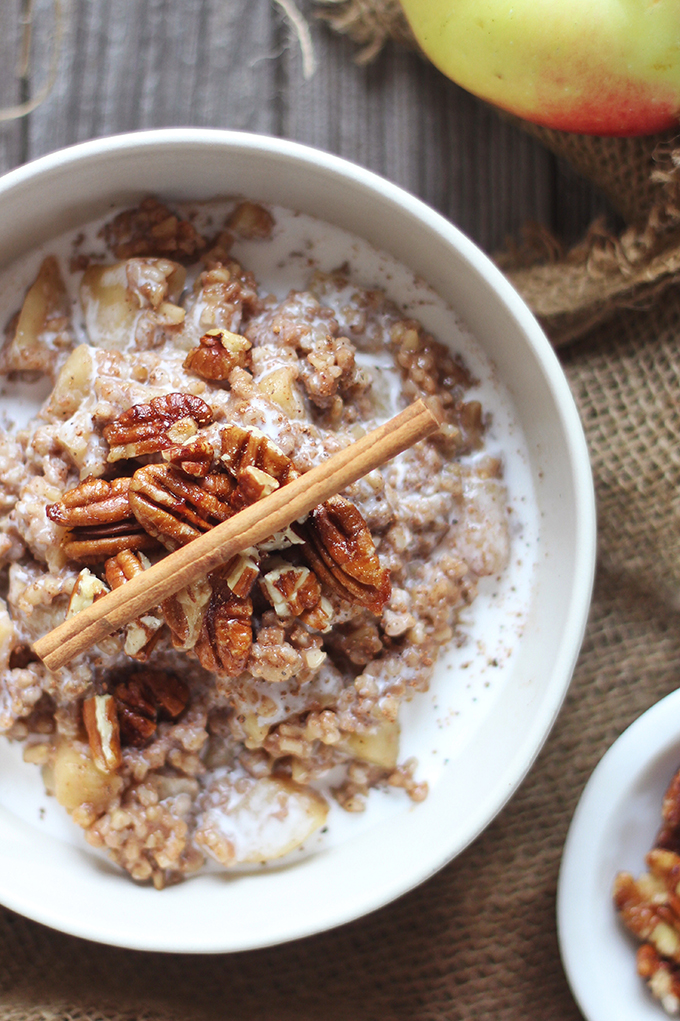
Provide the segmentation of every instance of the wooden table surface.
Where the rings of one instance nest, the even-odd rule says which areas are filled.
[[[530,219],[545,224],[566,242],[577,240],[594,215],[604,208],[601,199],[542,146],[445,78],[415,54],[391,45],[368,67],[356,64],[357,47],[314,17],[320,6],[313,0],[298,0],[298,7],[309,23],[316,64],[315,74],[305,79],[301,51],[290,21],[275,0],[57,0],[2,0],[0,7],[0,104],[5,107],[35,99],[49,76],[55,7],[61,10],[62,36],[52,89],[34,111],[21,119],[0,123],[0,173],[58,148],[94,137],[152,127],[183,125],[221,127],[280,136],[336,153],[391,179],[438,209],[490,253],[498,249]],[[29,61],[22,59],[23,22],[33,20]]]
[[[338,154],[396,182],[440,211],[489,252],[495,252],[529,220],[541,222],[567,243],[579,239],[594,216],[605,209],[603,200],[535,140],[481,102],[453,85],[416,54],[390,45],[367,67],[356,64],[357,47],[316,18],[316,0],[297,0],[309,23],[317,71],[306,79],[299,42],[281,6],[273,0],[60,0],[62,36],[50,92],[27,117],[0,122],[0,173],[59,148],[91,138],[152,127],[189,125],[228,128],[284,137]],[[0,107],[34,101],[49,76],[50,46],[54,44],[54,0],[0,0]],[[549,933],[553,914],[551,871],[540,887],[542,926]],[[29,61],[22,52],[23,20],[33,15]],[[540,964],[516,964],[525,975]],[[563,978],[557,975],[558,993],[564,997]],[[496,891],[486,890],[487,902],[496,901]],[[263,955],[249,964],[252,974]],[[527,944],[527,961],[536,947]],[[558,954],[551,941],[547,952]]]

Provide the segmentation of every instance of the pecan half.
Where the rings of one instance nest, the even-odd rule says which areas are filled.
[[[343,497],[335,496],[312,511],[306,524],[295,527],[306,540],[306,545],[301,550],[302,555],[319,579],[347,600],[358,603],[377,615],[381,614],[391,594],[389,571],[381,566],[370,532],[359,510]]]
[[[74,561],[86,564],[100,563],[126,549],[135,550],[148,550],[156,545],[154,539],[141,527],[132,514],[129,499],[130,478],[115,479],[111,483],[91,476],[74,488],[64,493],[61,500],[46,507],[46,513],[50,520],[69,529],[61,539],[61,546],[68,558]]]
[[[131,481],[129,497],[133,514],[141,526],[170,550],[174,550],[207,531],[216,524],[229,518],[233,513],[228,501],[235,487],[226,475],[212,473],[196,481],[187,478],[179,468],[164,464],[144,466],[136,470]]]
[[[155,732],[159,719],[176,720],[181,714],[189,701],[189,690],[186,684],[176,675],[157,670],[145,670],[131,675],[116,685],[113,691],[117,709],[121,737],[123,744],[139,747],[143,746]]]
[[[91,696],[83,702],[82,713],[94,764],[101,772],[108,773],[116,771],[122,763],[119,726],[115,699],[109,694]]]
[[[159,612],[152,610],[130,622],[127,626],[124,648],[125,653],[138,661],[146,662],[157,643],[163,627],[164,621]],[[105,577],[111,589],[115,589],[142,572],[150,566],[148,559],[142,553],[136,554],[130,550],[125,550],[105,562]]]
[[[136,747],[142,747],[152,736],[155,732],[157,724],[157,709],[152,697],[148,695],[141,681],[134,677],[115,686],[114,692],[122,743]]]
[[[65,555],[74,562],[91,565],[101,563],[125,550],[146,551],[157,548],[156,540],[132,519],[120,523],[89,528],[80,528],[67,532],[61,543]]]
[[[183,363],[183,367],[206,380],[219,382],[226,381],[235,367],[245,367],[247,363],[247,353],[252,346],[246,338],[223,328],[217,328],[209,331],[200,338],[198,347],[191,350]]]
[[[126,478],[115,479],[111,482],[90,476],[76,487],[64,493],[60,501],[46,506],[46,514],[54,523],[71,528],[120,522],[131,517],[131,512],[128,497],[130,479]]]
[[[110,463],[123,459],[128,459],[159,452],[185,440],[196,433],[200,427],[210,424],[213,420],[212,409],[200,398],[191,394],[175,392],[152,399],[148,404],[135,405],[103,428],[103,436],[111,448],[107,459]]]
[[[212,594],[206,609],[200,633],[194,649],[201,665],[211,672],[224,673],[230,676],[236,676],[244,670],[252,644],[252,621],[253,605],[249,598],[241,599],[232,592],[224,575],[224,568],[210,575]]]

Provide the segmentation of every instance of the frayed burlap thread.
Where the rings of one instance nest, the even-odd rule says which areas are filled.
[[[375,58],[389,39],[412,48],[418,48],[398,0],[322,0],[316,0],[320,5],[318,15],[329,23],[335,31],[348,35],[360,47],[357,57],[358,63],[367,63]]]

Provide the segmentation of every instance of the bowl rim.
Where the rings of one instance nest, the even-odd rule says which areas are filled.
[[[517,756],[501,797],[496,797],[490,810],[485,802],[468,828],[464,843],[448,854],[425,857],[404,882],[403,877],[389,889],[381,888],[359,908],[337,910],[320,925],[289,924],[285,933],[237,945],[206,946],[187,932],[181,945],[175,940],[171,945],[159,937],[152,943],[140,932],[124,938],[114,932],[103,935],[92,921],[71,922],[68,926],[40,906],[2,892],[5,905],[40,922],[86,938],[138,949],[191,952],[230,952],[275,944],[324,931],[376,910],[423,882],[468,846],[502,809],[528,773],[548,736],[564,700],[577,659],[586,626],[595,569],[596,524],[594,488],[584,433],[571,391],[555,353],[530,310],[500,270],[465,234],[418,198],[375,173],[335,155],[285,139],[246,132],[201,128],[161,128],[92,139],[47,154],[0,177],[0,198],[22,190],[38,178],[89,160],[105,160],[114,153],[195,148],[197,152],[207,147],[241,148],[252,154],[264,153],[338,175],[403,209],[446,242],[495,293],[524,336],[545,375],[568,453],[573,482],[576,535],[570,598],[552,672],[551,686],[543,694],[541,710],[527,734],[522,754]]]
[[[608,1021],[613,1015],[623,1021],[642,1021],[664,1016],[662,1005],[650,995],[644,980],[636,972],[635,956],[639,943],[618,918],[613,901],[613,886],[616,873],[630,870],[636,877],[645,870],[644,857],[661,825],[662,799],[680,760],[680,689],[675,689],[645,710],[626,727],[600,758],[584,787],[569,826],[559,870],[556,903],[557,932],[561,958],[571,991],[585,1017],[592,1021]],[[639,821],[642,807],[652,818]],[[636,824],[632,834],[628,829],[632,813]],[[639,855],[626,845],[640,844]],[[609,843],[618,836],[620,846]]]

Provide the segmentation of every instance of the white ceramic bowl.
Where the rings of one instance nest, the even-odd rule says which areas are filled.
[[[476,714],[467,740],[452,744],[426,801],[413,807],[404,796],[397,811],[294,863],[245,875],[206,874],[161,892],[136,885],[88,850],[77,827],[72,839],[45,830],[37,816],[22,810],[29,785],[40,788],[38,773],[7,768],[0,783],[0,902],[47,925],[88,938],[133,948],[197,952],[231,951],[273,944],[327,929],[378,908],[430,876],[469,844],[498,812],[522,780],[552,726],[568,686],[583,635],[591,591],[595,542],[594,498],[587,451],[577,412],[557,359],[532,315],[508,282],[476,246],[431,209],[387,181],[335,157],[274,138],[200,129],[167,129],[92,141],[45,157],[6,175],[0,182],[0,252],[3,266],[37,244],[104,212],[110,205],[137,201],[143,194],[198,199],[233,193],[295,209],[340,226],[394,256],[430,284],[456,310],[477,339],[512,396],[525,435],[540,519],[539,551],[523,632],[513,653],[495,675],[493,695]],[[433,690],[452,682],[440,667]]]
[[[661,801],[670,781],[680,765],[680,690],[676,690],[646,711],[615,742],[601,760],[586,785],[573,818],[564,849],[558,887],[558,929],[563,962],[574,994],[588,1021],[657,1021],[666,1015],[637,973],[635,956],[639,943],[621,924],[611,901],[615,875],[623,870],[638,878],[646,869],[644,859],[661,827]]]

